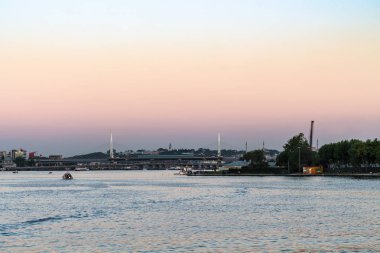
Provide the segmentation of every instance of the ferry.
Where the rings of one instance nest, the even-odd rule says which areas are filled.
[[[90,170],[86,167],[77,167],[73,170],[76,171],[88,171]]]

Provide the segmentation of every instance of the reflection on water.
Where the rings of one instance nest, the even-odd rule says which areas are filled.
[[[355,251],[380,252],[380,180],[360,180],[345,178],[226,177],[194,177],[174,176],[172,171],[136,171],[90,172],[73,172],[74,180],[68,181],[61,180],[62,172],[21,172],[17,174],[0,171],[0,252],[128,252],[132,251],[161,252],[252,252],[256,251],[313,252],[323,252],[327,251],[350,252]]]

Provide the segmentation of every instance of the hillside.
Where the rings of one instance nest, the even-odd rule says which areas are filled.
[[[65,159],[107,159],[108,157],[108,155],[104,153],[100,152],[96,152],[92,153],[80,155],[78,155],[71,157]]]

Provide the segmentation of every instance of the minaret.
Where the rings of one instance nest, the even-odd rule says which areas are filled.
[[[248,143],[246,141],[245,146],[245,153],[249,152],[248,151]]]
[[[218,147],[217,156],[220,157],[221,157],[221,140],[220,133],[218,133]]]
[[[112,130],[110,133],[110,159],[114,159],[114,156],[113,149],[114,151],[113,146],[113,141]]]

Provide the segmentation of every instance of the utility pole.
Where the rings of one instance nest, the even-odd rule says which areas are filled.
[[[299,155],[299,173],[302,174],[301,171],[301,161],[300,148],[302,147],[298,147]]]
[[[217,168],[218,170],[221,165],[221,137],[219,132],[218,135],[218,143],[217,158]],[[216,170],[217,169],[213,170],[216,171]]]

